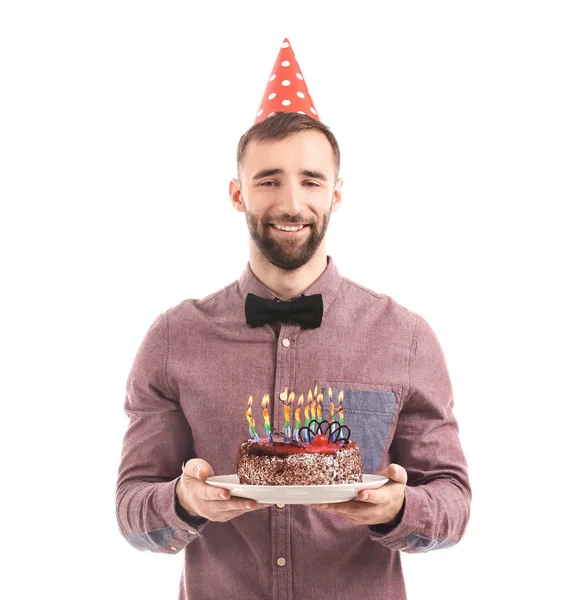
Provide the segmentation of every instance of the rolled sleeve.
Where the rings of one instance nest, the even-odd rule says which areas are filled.
[[[467,463],[462,450],[458,434],[458,425],[453,412],[452,388],[444,355],[434,332],[423,318],[416,314],[410,359],[410,389],[399,415],[395,433],[390,449],[391,461],[404,467],[408,475],[408,483],[405,489],[405,508],[400,522],[394,527],[385,529],[381,526],[370,530],[371,538],[389,548],[409,552],[424,552],[451,546],[461,539],[466,529],[470,514],[471,489],[469,483]]]
[[[192,432],[176,396],[170,388],[166,375],[166,363],[169,345],[167,313],[162,313],[150,327],[138,351],[128,378],[124,409],[129,418],[129,424],[124,437],[116,491],[116,507],[119,529],[127,541],[136,549],[167,553],[177,553],[188,543],[197,538],[205,524],[206,520],[196,520],[188,522],[180,516],[175,501],[175,489],[182,473],[182,465],[194,456]]]

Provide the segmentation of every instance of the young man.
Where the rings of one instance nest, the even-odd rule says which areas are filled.
[[[172,554],[186,549],[179,598],[263,599],[326,598],[352,600],[364,594],[369,600],[406,598],[399,551],[420,552],[451,546],[462,538],[468,522],[471,496],[466,463],[459,441],[449,376],[438,340],[426,321],[385,295],[378,294],[342,277],[325,249],[324,239],[330,217],[341,205],[340,153],[334,136],[318,119],[294,112],[277,112],[258,122],[241,138],[238,150],[238,177],[230,183],[230,198],[235,209],[245,214],[250,235],[250,261],[239,280],[203,300],[187,300],[161,314],[150,328],[138,352],[128,380],[125,408],[131,422],[125,435],[117,489],[117,508],[120,530],[137,549]],[[355,501],[327,505],[261,505],[205,483],[208,476],[234,473],[238,446],[248,435],[244,412],[249,394],[258,399],[267,392],[276,400],[286,388],[301,392],[315,387],[345,390],[345,419],[361,449],[365,473],[383,473],[390,481],[379,489],[362,491]],[[255,296],[278,303],[296,300],[303,295],[316,299],[298,322],[273,311],[263,315],[249,300]],[[281,432],[284,420],[279,403],[271,401],[273,428]]]

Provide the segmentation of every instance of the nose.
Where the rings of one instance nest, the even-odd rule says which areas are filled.
[[[282,186],[279,201],[279,209],[284,213],[292,217],[298,214],[302,211],[301,194],[301,190],[299,190],[296,184],[292,183]]]

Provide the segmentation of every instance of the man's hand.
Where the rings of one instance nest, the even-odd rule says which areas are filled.
[[[380,488],[361,491],[356,500],[340,503],[311,505],[315,508],[337,513],[354,524],[367,525],[374,525],[387,523],[393,520],[399,513],[404,502],[407,479],[407,474],[404,468],[396,464],[391,464],[381,475],[388,477],[389,481]]]
[[[272,505],[258,503],[250,499],[240,498],[232,499],[229,490],[215,487],[205,483],[205,479],[215,474],[209,463],[201,459],[191,459],[185,465],[180,480],[177,485],[176,490],[177,499],[187,513],[194,517],[204,517],[211,521],[225,522],[250,511],[266,508]]]

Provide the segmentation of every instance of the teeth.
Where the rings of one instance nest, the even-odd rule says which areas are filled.
[[[292,232],[293,231],[297,231],[301,230],[304,226],[305,225],[293,226],[283,226],[276,224],[273,225],[280,230],[284,231],[288,231]]]

